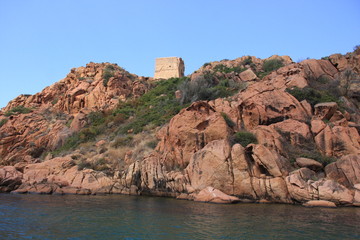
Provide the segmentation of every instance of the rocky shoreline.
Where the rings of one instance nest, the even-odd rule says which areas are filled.
[[[109,110],[124,99],[143,94],[148,91],[151,79],[134,76],[121,70],[104,85],[103,74],[106,65],[90,64],[86,67],[75,69],[64,79],[33,96],[20,96],[2,110],[0,117],[5,123],[1,125],[0,144],[1,149],[0,192],[54,194],[120,194],[164,196],[205,202],[228,203],[243,201],[300,204],[311,206],[360,206],[360,180],[359,89],[360,51],[344,55],[335,54],[324,60],[306,60],[300,63],[293,63],[289,57],[278,57],[285,65],[261,79],[254,73],[265,61],[252,57],[252,67],[244,63],[247,58],[207,64],[190,76],[191,82],[211,71],[213,78],[224,78],[247,84],[246,87],[231,97],[205,101],[196,101],[184,108],[155,133],[158,141],[154,150],[141,155],[129,150],[122,159],[122,168],[114,168],[111,173],[87,168],[80,169],[77,163],[79,158],[87,158],[86,152],[77,149],[62,156],[55,157],[49,154],[41,160],[40,155],[47,150],[54,150],[63,145],[68,137],[86,126],[88,114],[95,110]],[[317,84],[328,86],[343,86],[345,71],[351,71],[356,75],[346,83],[346,94],[340,97],[340,102],[324,101],[314,104],[308,99],[300,100],[289,90],[306,89]],[[92,144],[92,158],[108,159],[111,141],[105,138]],[[34,107],[34,111],[6,117],[6,113],[17,106]],[[240,66],[248,66],[247,70],[240,73],[214,71],[220,63],[230,69]],[[251,134],[256,137],[256,141],[243,146],[236,139],[237,135],[245,138]],[[325,160],[321,162],[310,157],[302,156],[304,152],[319,153]],[[57,114],[63,117],[55,119],[48,117]]]

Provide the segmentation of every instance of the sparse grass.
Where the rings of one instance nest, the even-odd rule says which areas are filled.
[[[264,61],[263,65],[263,69],[264,71],[269,73],[275,70],[279,69],[279,68],[284,66],[283,61],[279,59],[270,59],[272,60],[268,60]]]
[[[286,91],[292,95],[299,101],[306,100],[313,106],[317,104],[317,103],[326,102],[338,102],[339,104],[339,99],[338,99],[332,95],[325,91],[321,91],[308,87],[301,89],[296,87],[291,89],[287,89]]]
[[[240,90],[246,87],[246,83],[238,83],[231,79],[224,79],[218,82],[215,78],[211,73],[205,73],[204,75],[200,76],[192,81],[188,80],[184,81],[180,86],[179,89],[182,93],[182,97],[180,100],[181,103],[189,103],[200,100],[212,100],[218,98],[222,98],[230,96],[234,94]]]
[[[155,149],[158,143],[158,141],[156,140],[151,140],[153,141],[148,141],[146,144],[146,146],[152,149]]]
[[[232,144],[238,143],[245,147],[249,144],[254,143],[256,144],[258,142],[256,136],[250,132],[244,131],[241,131],[237,132],[232,136],[230,140]]]
[[[126,147],[114,148],[110,148],[107,153],[108,157],[113,160],[122,161],[124,160],[126,153],[132,150],[132,147],[124,146]]]
[[[337,160],[336,158],[323,155],[318,151],[316,150],[312,151],[310,151],[301,153],[300,156],[301,157],[313,159],[323,164],[323,166],[325,166],[331,163],[336,161]]]
[[[114,71],[117,69],[112,65],[107,65],[106,68],[105,68],[102,76],[103,80],[103,86],[106,87],[107,87],[109,79],[114,76]]]
[[[241,68],[240,66],[232,67],[227,67],[227,66],[223,64],[219,64],[217,65],[212,69],[216,72],[227,73],[236,72],[234,73],[239,73],[246,70],[246,68]]]
[[[127,146],[133,146],[132,140],[133,142],[133,137],[128,135],[124,135],[126,136],[121,136],[116,138],[112,144],[111,147],[116,148]]]
[[[232,128],[236,126],[236,125],[226,113],[222,112],[221,113],[221,114],[225,121],[228,126],[228,127]]]
[[[205,63],[203,64],[203,68],[204,68],[209,65],[212,65],[209,63]]]
[[[257,72],[256,75],[261,79],[263,78],[272,72],[284,66],[284,64],[282,60],[280,59],[270,59],[272,60],[268,60],[264,61],[263,65],[262,67],[263,71]]]
[[[90,162],[84,159],[80,159],[82,160],[76,162],[77,164],[78,170],[88,169],[92,169],[96,171],[106,171],[110,170],[110,169],[107,162],[104,158],[99,158],[94,161]]]
[[[3,119],[1,120],[0,121],[0,128],[4,125],[5,125],[8,120],[9,119]]]
[[[13,107],[12,109],[4,113],[6,114],[3,115],[7,116],[11,116],[17,114],[24,114],[32,112],[32,110],[21,105],[19,106]]]
[[[93,112],[87,115],[89,123],[85,128],[84,128],[80,131],[67,138],[65,142],[61,147],[57,149],[52,152],[54,155],[58,155],[59,153],[73,149],[74,149],[81,144],[87,142],[94,141],[98,135],[104,132],[106,128],[106,123],[107,117],[104,113],[98,112]]]
[[[325,166],[330,163],[335,161],[337,160],[333,157],[329,157],[321,154],[318,150],[315,143],[312,139],[308,139],[304,138],[300,135],[296,137],[297,139],[297,143],[295,144],[296,143],[291,144],[291,134],[288,132],[282,132],[281,130],[277,129],[276,129],[280,134],[282,137],[280,140],[282,144],[283,151],[282,155],[288,159],[289,159],[290,163],[294,164],[296,159],[296,158],[303,157],[313,159],[321,163]]]
[[[144,127],[150,124],[154,126],[159,126],[167,122],[182,109],[185,105],[180,103],[175,97],[175,92],[178,88],[178,86],[187,78],[171,78],[171,79],[160,81],[156,83],[154,88],[137,99],[124,103],[120,103],[116,110],[112,113],[115,115],[122,114],[126,118],[130,118],[127,123],[120,127],[120,133],[125,134],[131,129],[134,134],[143,131]]]
[[[249,56],[244,60],[242,61],[242,65],[249,65],[253,64],[252,58]]]

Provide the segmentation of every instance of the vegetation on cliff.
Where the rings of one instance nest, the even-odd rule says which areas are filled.
[[[39,161],[39,155],[43,153],[41,167],[63,161],[58,175],[67,176],[66,170],[73,167],[72,176],[86,175],[84,186],[94,181],[89,175],[95,175],[109,186],[107,190],[92,187],[91,191],[115,192],[137,194],[142,192],[170,196],[185,195],[190,198],[196,195],[206,186],[212,186],[228,194],[247,199],[281,202],[301,202],[315,192],[321,199],[328,195],[338,204],[351,204],[355,201],[351,191],[354,182],[338,177],[341,166],[345,168],[357,161],[360,148],[359,125],[359,93],[358,55],[350,54],[345,57],[341,55],[331,55],[325,60],[308,59],[296,64],[287,56],[274,56],[265,60],[247,56],[237,59],[204,64],[199,70],[187,77],[156,81],[130,74],[114,64],[91,64],[78,69],[73,69],[65,79],[34,96],[23,96],[12,102],[0,116],[2,155],[6,157],[9,164],[25,161],[32,162]],[[56,183],[50,186],[51,191],[67,188]],[[69,181],[68,185],[74,187],[75,183]],[[299,190],[299,182],[304,186]],[[326,194],[323,189],[330,189]]]

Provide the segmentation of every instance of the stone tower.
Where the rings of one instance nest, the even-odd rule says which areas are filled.
[[[156,60],[155,67],[155,71],[154,78],[157,79],[168,79],[174,77],[183,77],[185,68],[184,63],[182,59],[178,57],[167,57],[163,58],[157,58]]]

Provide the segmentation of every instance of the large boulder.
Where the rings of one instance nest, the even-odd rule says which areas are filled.
[[[259,125],[268,125],[282,121],[286,119],[292,119],[304,122],[309,118],[308,114],[302,105],[290,94],[282,90],[278,90],[274,89],[270,90],[268,86],[263,86],[256,84],[251,85],[251,90],[246,91],[239,96],[242,101],[241,102],[239,108],[239,115],[245,128],[249,130],[254,128]],[[260,88],[254,89],[255,85]]]
[[[327,125],[324,129],[319,132],[315,137],[315,142],[319,150],[324,154],[328,156],[333,156],[338,157],[343,156],[349,154],[360,154],[360,136],[356,128],[352,127],[336,126]]]
[[[193,103],[191,106],[180,111],[181,112],[172,118],[168,126],[164,127],[158,134],[158,138],[160,139],[160,143],[158,144],[157,151],[165,153],[161,160],[169,169],[173,169],[177,167],[181,168],[185,168],[188,164],[193,154],[204,147],[213,140],[226,139],[230,136],[231,130],[224,119],[220,112],[217,112],[208,102],[203,101]]]
[[[314,114],[316,117],[317,118],[323,120],[330,120],[330,119],[334,114],[338,108],[338,106],[336,102],[325,102],[323,103],[319,103],[314,106],[315,111]]]
[[[256,79],[257,77],[255,73],[250,69],[248,69],[244,71],[239,74],[240,77],[242,81],[252,81]]]
[[[322,170],[323,166],[322,164],[317,161],[312,159],[306,158],[300,157],[302,158],[296,158],[296,163],[300,168],[305,167],[310,169],[314,171],[318,171]]]
[[[208,186],[212,186],[215,188],[228,194],[233,194],[233,178],[231,170],[230,154],[231,148],[226,140],[214,140],[205,146],[205,147],[194,154],[193,155],[186,170],[192,187],[196,190],[202,190]]]
[[[14,166],[6,166],[1,168],[0,169],[0,192],[10,192],[16,189],[22,182],[22,173],[17,170]]]
[[[197,194],[195,196],[194,201],[204,202],[217,203],[231,203],[238,202],[240,199],[236,197],[227,195],[219,190],[215,189],[212,187],[206,187]]]
[[[325,169],[326,174],[327,178],[331,179],[349,188],[353,188],[356,184],[360,184],[360,155],[358,154],[351,154],[342,157],[337,161],[326,166]]]
[[[308,77],[309,78],[313,78],[317,79],[323,76],[327,76],[329,78],[333,79],[338,72],[338,70],[332,65],[330,61],[326,60],[321,60],[309,59],[301,62]]]

